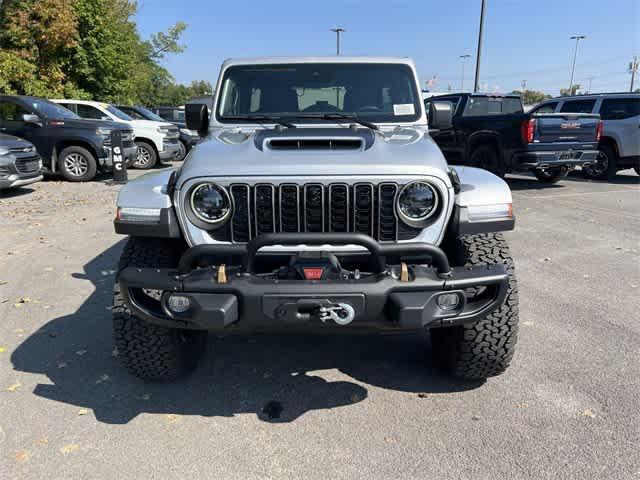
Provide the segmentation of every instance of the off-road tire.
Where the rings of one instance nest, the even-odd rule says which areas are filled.
[[[92,180],[96,176],[97,170],[97,162],[95,157],[88,149],[78,146],[71,146],[62,150],[58,156],[58,171],[66,180],[74,182],[84,182]]]
[[[582,172],[586,178],[598,180],[614,179],[617,172],[617,167],[618,159],[614,148],[613,148],[608,144],[600,144],[598,148],[599,152],[597,159],[598,162],[602,162],[604,157],[606,164],[605,169],[598,165],[592,166],[582,166]]]
[[[568,170],[566,168],[558,167],[557,168],[547,169],[544,170],[538,169],[533,170],[533,173],[539,181],[549,184],[553,184],[567,177]]]
[[[117,280],[114,289],[114,302],[112,310],[114,337],[119,359],[129,372],[143,379],[161,381],[172,380],[190,373],[196,366],[205,349],[207,334],[201,331],[168,328],[152,324],[134,316],[125,303]],[[176,252],[181,250],[181,246],[169,241],[157,239],[131,237],[125,246],[119,262],[118,272],[129,266],[159,268],[171,268],[176,266],[178,260]]]
[[[468,165],[487,170],[503,179],[506,174],[506,167],[504,162],[500,155],[500,153],[493,145],[487,144],[481,144],[473,149],[469,157]]]
[[[502,234],[492,233],[462,236],[454,240],[448,250],[451,263],[457,266],[469,266],[493,264],[506,264],[509,277],[509,285],[505,303],[482,320],[470,325],[430,329],[433,356],[436,363],[440,368],[456,377],[469,380],[481,380],[503,373],[509,365],[514,354],[518,330],[518,301],[517,284],[514,272],[514,264],[507,245]],[[471,290],[466,293],[472,296],[475,291]]]

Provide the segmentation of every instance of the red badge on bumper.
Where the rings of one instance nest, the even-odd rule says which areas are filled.
[[[305,280],[319,280],[321,279],[323,274],[324,268],[320,267],[321,268],[303,268],[303,272]]]

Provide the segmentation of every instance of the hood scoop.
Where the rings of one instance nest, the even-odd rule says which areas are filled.
[[[289,151],[362,151],[371,147],[375,140],[374,133],[368,129],[336,128],[297,128],[284,130],[265,130],[255,133],[255,146],[260,150]]]

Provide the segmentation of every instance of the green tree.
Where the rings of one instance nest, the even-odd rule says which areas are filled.
[[[581,86],[580,84],[574,84],[571,88],[571,90],[567,89],[560,89],[560,96],[572,96],[576,95],[579,90],[580,90]]]
[[[520,91],[518,90],[511,93],[519,94],[521,95],[523,104],[526,105],[533,105],[552,97],[548,95],[541,91],[529,90]]]
[[[10,83],[6,88],[22,93],[45,94],[54,96],[61,95],[69,88],[66,71],[78,40],[76,15],[71,3],[65,0],[7,0],[0,13],[0,48],[3,52],[3,75],[9,73],[9,78],[2,81]]]

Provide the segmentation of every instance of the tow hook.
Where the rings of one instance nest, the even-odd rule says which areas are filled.
[[[347,325],[352,322],[355,316],[355,311],[353,307],[347,303],[337,303],[330,306],[323,306],[318,309],[318,318],[323,322],[330,320],[334,321],[337,325]]]

